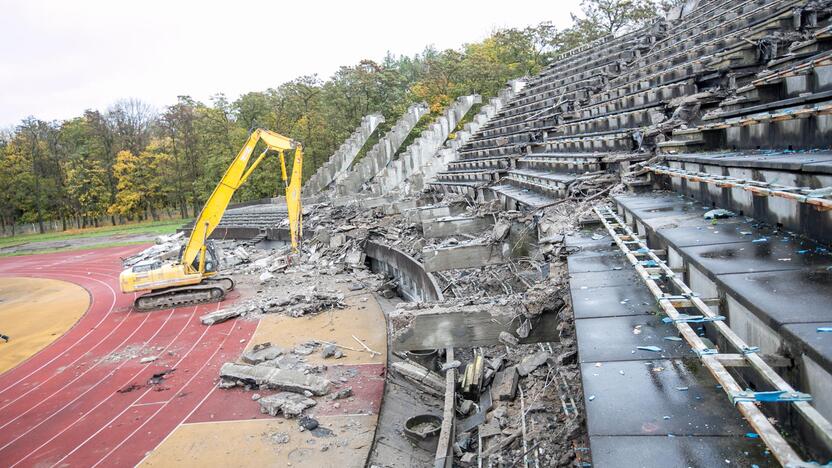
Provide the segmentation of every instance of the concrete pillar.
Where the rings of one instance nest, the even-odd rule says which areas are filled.
[[[398,149],[410,133],[422,116],[428,112],[427,104],[419,103],[409,107],[407,111],[396,123],[393,127],[356,165],[352,170],[339,175],[335,180],[337,194],[341,196],[358,192],[364,184],[369,181],[390,162]]]
[[[325,163],[316,172],[303,186],[302,193],[307,196],[316,194],[328,186],[342,173],[348,169],[356,156],[376,129],[380,123],[384,122],[384,117],[380,114],[372,114],[364,117],[359,126],[353,133]]]

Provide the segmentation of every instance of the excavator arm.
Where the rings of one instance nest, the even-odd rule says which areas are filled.
[[[182,253],[181,262],[188,271],[204,273],[207,240],[220,221],[234,193],[249,177],[270,151],[279,152],[282,178],[285,184],[287,180],[284,152],[294,149],[294,160],[290,182],[286,187],[286,197],[293,250],[297,251],[297,245],[301,232],[301,202],[300,197],[302,170],[302,145],[286,137],[264,129],[257,129],[249,137],[244,146],[237,155],[212,193],[195,221],[192,232]],[[257,144],[261,139],[267,148],[252,162],[252,155]]]

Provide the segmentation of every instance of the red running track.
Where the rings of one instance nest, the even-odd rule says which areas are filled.
[[[142,248],[132,246],[0,259],[0,276],[39,277],[68,281],[84,287],[91,294],[91,305],[76,325],[54,342],[15,368],[0,375],[0,459],[4,466],[134,466],[180,424],[194,414],[215,388],[219,368],[223,362],[235,360],[256,328],[256,321],[233,321],[209,327],[201,325],[198,316],[221,307],[222,303],[141,313],[130,310],[134,295],[123,295],[118,288],[118,275],[122,269],[120,259]],[[148,355],[159,355],[159,360],[142,365],[137,358],[119,359],[112,354],[130,347],[150,349]],[[171,371],[156,384],[149,383],[151,376],[164,371]]]

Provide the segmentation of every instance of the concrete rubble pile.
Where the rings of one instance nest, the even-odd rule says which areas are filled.
[[[331,343],[308,341],[286,351],[267,342],[258,344],[242,355],[239,362],[228,362],[221,366],[219,387],[225,389],[241,389],[247,392],[253,392],[250,398],[258,403],[261,413],[289,418],[302,416],[305,410],[318,404],[317,398],[325,397],[333,401],[352,397],[352,387],[348,385],[350,379],[342,376],[336,383],[323,376],[327,370],[327,365],[311,365],[306,362],[306,357],[317,352],[326,359],[337,360],[345,356],[343,348]]]
[[[304,292],[293,293],[289,295],[262,294],[238,304],[201,316],[202,323],[206,325],[213,325],[233,318],[242,317],[255,318],[260,315],[278,313],[297,317],[334,308],[345,308],[343,293],[311,290]]]
[[[123,267],[131,267],[141,262],[157,260],[172,260],[176,258],[185,240],[183,232],[170,235],[163,235],[156,237],[154,245],[138,253],[126,258],[122,259]]]

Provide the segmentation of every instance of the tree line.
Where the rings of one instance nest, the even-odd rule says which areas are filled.
[[[430,47],[413,57],[389,54],[380,61],[364,60],[353,66],[344,66],[325,81],[316,75],[303,76],[263,91],[249,92],[232,101],[221,93],[204,102],[180,95],[175,103],[158,110],[137,99],[120,100],[105,110],[89,110],[69,120],[47,122],[34,117],[26,117],[18,125],[0,133],[0,179],[8,182],[0,197],[0,226],[4,235],[13,234],[16,223],[35,223],[43,233],[46,221],[59,221],[62,229],[88,227],[132,221],[195,216],[251,130],[261,126],[303,142],[305,150],[304,180],[313,174],[352,132],[365,114],[381,112],[387,120],[377,132],[386,131],[412,102],[426,101],[435,116],[460,95],[478,93],[487,98],[497,93],[510,79],[534,75],[560,53],[599,38],[640,26],[654,18],[659,7],[653,0],[583,0],[571,27],[560,31],[547,21],[530,27],[496,30],[483,40],[443,51]],[[244,200],[274,196],[277,192],[279,170],[275,159],[267,159],[234,198]]]

